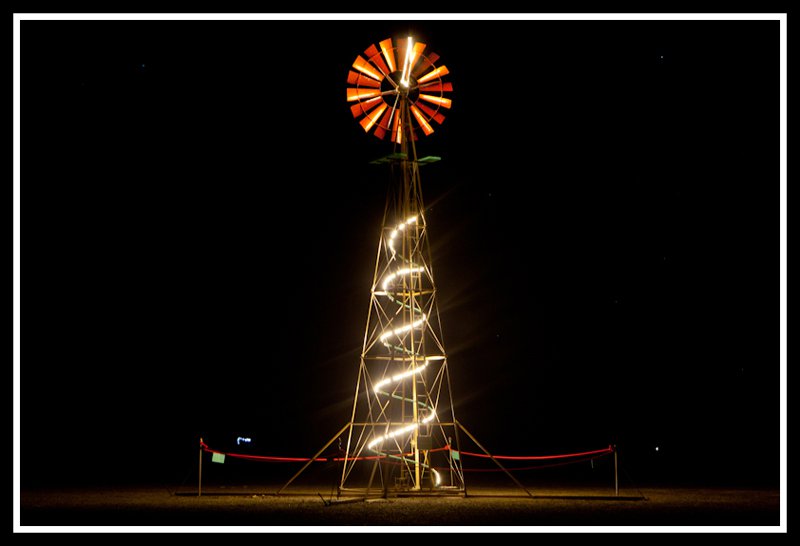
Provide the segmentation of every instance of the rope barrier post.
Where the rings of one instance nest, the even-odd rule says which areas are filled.
[[[463,488],[463,494],[465,498],[468,496],[468,489],[463,466],[463,462],[459,458],[459,463],[457,467],[460,471],[459,473],[461,480],[461,484]],[[460,454],[461,446],[459,432],[458,430],[460,425],[456,424],[454,427],[454,432],[456,444],[456,449]],[[450,454],[452,458],[452,444],[451,447]],[[451,470],[453,462],[451,457]]]
[[[615,496],[619,496],[618,472],[618,457],[617,446],[613,444],[614,464],[614,478]]]
[[[202,437],[200,438],[199,453],[198,488],[198,497],[201,496],[202,476],[202,470],[203,448],[203,441]]]
[[[454,485],[453,480],[453,469],[452,450],[451,445],[452,447],[452,437],[448,437],[447,440],[448,452],[449,462],[450,480],[450,484],[451,488]]]
[[[383,489],[382,494],[382,498],[387,499],[388,497],[388,488],[389,472],[386,466],[386,461],[382,458],[378,460],[380,475],[382,481]]]

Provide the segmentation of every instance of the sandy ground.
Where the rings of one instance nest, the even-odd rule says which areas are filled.
[[[513,487],[472,489],[469,497],[392,497],[367,500],[330,498],[325,491],[303,490],[280,496],[264,490],[210,488],[199,498],[188,489],[176,492],[164,489],[127,487],[100,489],[43,489],[21,492],[21,527],[36,526],[296,526],[312,530],[312,526],[587,526],[779,526],[779,494],[778,490],[706,488],[620,490],[621,498],[614,498],[611,491],[551,488],[535,490],[533,499]]]

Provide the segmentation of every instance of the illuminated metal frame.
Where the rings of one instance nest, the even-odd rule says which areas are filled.
[[[451,108],[451,100],[443,94],[452,91],[452,85],[441,80],[449,72],[444,65],[436,66],[439,56],[432,52],[424,56],[425,45],[408,38],[393,46],[391,38],[380,42],[380,50],[372,44],[364,53],[368,60],[358,56],[348,77],[347,101],[356,103],[350,109],[364,130],[382,139],[389,133],[395,153],[373,163],[389,163],[395,183],[388,195],[378,247],[368,313],[350,421],[276,492],[280,494],[329,447],[346,433],[347,437],[337,495],[353,493],[366,496],[377,493],[386,496],[390,489],[425,494],[468,494],[460,456],[459,428],[530,497],[531,493],[456,420],[446,353],[443,342],[419,172],[419,167],[439,159],[435,157],[417,158],[415,122],[426,136],[432,133],[431,119],[440,124],[445,120],[440,108]],[[367,469],[366,479],[355,471]],[[384,90],[384,80],[394,86]],[[447,470],[443,478],[438,470]],[[404,59],[401,71],[399,59]]]
[[[454,438],[458,454],[459,439],[453,407],[447,358],[443,340],[432,267],[415,141],[417,126],[426,136],[434,132],[430,122],[443,123],[441,108],[450,108],[452,101],[443,94],[452,91],[452,85],[441,80],[450,72],[445,65],[436,66],[439,56],[433,53],[424,54],[426,45],[409,37],[395,43],[390,38],[368,48],[354,60],[348,79],[347,99],[362,128],[382,139],[388,134],[395,151],[389,158],[394,183],[387,196],[377,255],[357,381],[338,491],[374,489],[376,472],[380,489],[387,493],[393,476],[397,487],[414,491],[466,491],[463,469],[451,446]],[[366,483],[357,483],[366,477],[355,471],[367,461],[370,469]]]
[[[419,170],[409,102],[405,93],[400,93],[398,109],[403,134],[395,144],[395,153],[388,159],[395,182],[388,195],[377,253],[359,369],[339,485],[340,492],[400,489],[415,492],[460,493],[466,490],[460,458],[454,458],[452,450],[459,451],[459,438],[454,412],[447,358],[442,335]],[[371,466],[366,483],[357,483],[366,476],[356,476],[356,470],[365,463]]]

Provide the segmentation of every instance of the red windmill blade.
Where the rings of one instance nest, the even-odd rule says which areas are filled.
[[[451,99],[445,95],[453,91],[452,84],[442,79],[450,73],[446,66],[438,63],[439,57],[435,52],[425,53],[426,44],[414,41],[410,38],[397,40],[396,46],[390,38],[379,42],[379,46],[372,44],[362,54],[357,56],[347,77],[347,101],[352,103],[351,112],[366,132],[372,131],[377,138],[384,139],[388,133],[392,142],[400,142],[403,134],[403,117],[399,114],[407,108],[410,114],[405,120],[410,126],[410,133],[416,141],[419,130],[426,136],[434,132],[433,123],[440,124],[446,119],[442,111],[451,107]]]

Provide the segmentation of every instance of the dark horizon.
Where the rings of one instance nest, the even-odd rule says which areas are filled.
[[[195,461],[198,438],[222,447],[241,435],[254,438],[254,453],[308,457],[349,420],[389,173],[368,162],[391,153],[391,145],[363,133],[344,102],[348,66],[369,44],[410,32],[439,55],[451,72],[453,106],[443,125],[417,143],[419,154],[443,158],[420,171],[457,417],[494,453],[527,455],[589,450],[617,444],[625,466],[642,482],[778,485],[779,477],[779,29],[778,21],[677,21],[87,22],[22,22],[22,245],[21,485],[178,481]]]

